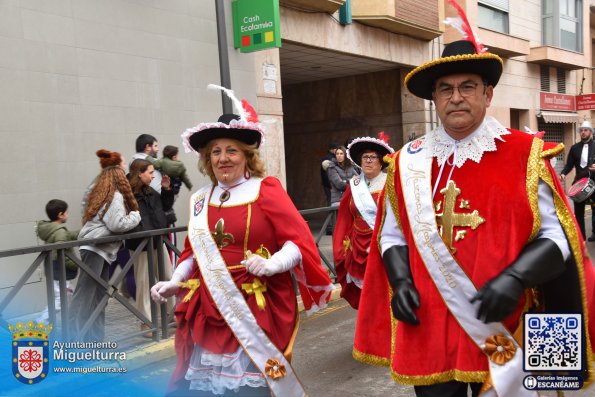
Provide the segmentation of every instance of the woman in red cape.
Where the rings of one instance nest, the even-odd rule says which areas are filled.
[[[361,174],[354,177],[350,182],[340,204],[333,239],[333,252],[338,281],[342,287],[341,295],[354,309],[358,308],[369,251],[379,195],[386,181],[386,173],[382,171],[388,166],[383,157],[395,151],[387,144],[388,138],[382,131],[378,138],[368,137],[355,138],[347,147],[347,157],[361,169]]]
[[[289,363],[298,326],[299,316],[293,277],[297,282],[304,308],[310,312],[326,306],[333,288],[330,278],[322,266],[315,242],[307,225],[276,178],[264,176],[264,165],[257,152],[263,136],[262,125],[255,120],[233,115],[223,115],[217,123],[203,123],[183,134],[188,146],[200,153],[200,170],[210,177],[213,183],[200,189],[191,198],[190,208],[189,237],[199,217],[207,223],[210,233],[187,240],[172,280],[158,283],[152,288],[152,297],[159,302],[177,292],[178,302],[175,313],[178,324],[175,344],[178,361],[170,382],[169,395],[270,395],[271,378],[293,376],[278,364],[272,365],[263,372],[264,363],[254,353],[267,351],[279,351]],[[246,303],[232,308],[240,313],[233,318],[225,317],[230,310],[225,299],[220,300],[222,289],[213,289],[212,279],[205,280],[202,273],[217,265],[209,259],[199,264],[196,258],[212,258],[201,254],[201,246],[210,245],[219,252],[228,273],[222,276],[230,278],[237,289],[224,291],[236,297],[241,294]],[[253,320],[260,329],[254,334]]]

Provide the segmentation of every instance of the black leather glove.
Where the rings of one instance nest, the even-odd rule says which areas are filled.
[[[476,317],[485,323],[501,321],[514,311],[525,288],[534,287],[558,276],[564,271],[564,262],[562,253],[558,247],[552,240],[545,238],[536,240],[526,246],[520,254],[516,261],[494,278],[486,283],[471,300],[471,304],[476,301],[481,301]]]
[[[399,320],[416,326],[420,323],[415,314],[415,310],[420,307],[420,301],[418,293],[413,283],[409,265],[408,246],[392,246],[383,253],[383,261],[389,282],[393,290],[393,296],[391,301],[391,305],[393,316]]]

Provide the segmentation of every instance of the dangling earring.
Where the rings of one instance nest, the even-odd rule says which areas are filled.
[[[244,176],[246,180],[249,180],[251,178],[251,174],[249,170],[250,169],[245,169]]]

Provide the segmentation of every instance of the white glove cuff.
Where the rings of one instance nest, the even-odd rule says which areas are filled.
[[[279,273],[287,271],[291,269],[297,265],[302,262],[302,256],[300,251],[296,244],[291,241],[287,241],[280,250],[271,256],[270,260],[278,264]]]
[[[189,279],[192,273],[193,263],[194,265],[194,260],[193,256],[190,256],[178,264],[172,276],[171,281],[179,282],[184,281]]]

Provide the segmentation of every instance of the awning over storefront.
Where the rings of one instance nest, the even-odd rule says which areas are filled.
[[[537,116],[543,118],[546,123],[575,123],[579,122],[579,117],[578,113],[572,112],[565,112],[545,111],[541,111]]]

